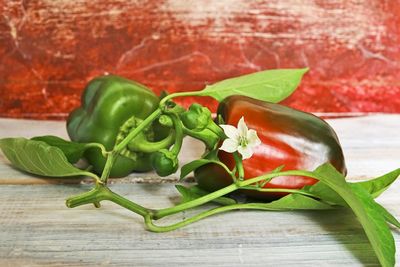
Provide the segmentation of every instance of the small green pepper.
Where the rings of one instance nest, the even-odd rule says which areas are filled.
[[[114,75],[108,75],[96,78],[89,82],[82,96],[82,106],[74,110],[69,116],[67,120],[67,131],[72,141],[81,142],[97,142],[103,144],[107,150],[112,150],[115,144],[117,137],[121,132],[121,128],[127,128],[125,124],[130,118],[130,128],[135,126],[132,121],[143,120],[159,107],[159,98],[145,86],[133,81]],[[127,147],[116,159],[116,161],[111,170],[110,176],[115,177],[120,177],[125,176],[134,171],[146,171],[151,170],[151,164],[150,153],[145,153],[134,151],[129,151]],[[96,173],[101,173],[104,167],[106,160],[99,149],[94,148],[86,151],[84,155],[93,168]],[[148,139],[154,139],[154,132],[150,128],[146,132]]]
[[[157,152],[152,155],[152,166],[158,175],[163,177],[175,173],[179,167],[177,155],[169,150],[164,149]]]
[[[182,122],[186,128],[191,130],[200,131],[206,128],[209,124],[212,119],[210,110],[196,103],[190,106],[188,111],[183,112],[180,116]]]

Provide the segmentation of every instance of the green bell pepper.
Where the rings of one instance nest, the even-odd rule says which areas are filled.
[[[97,142],[103,144],[108,151],[112,150],[115,144],[134,127],[158,108],[159,102],[159,98],[145,86],[133,81],[114,75],[108,75],[95,78],[89,82],[82,96],[82,106],[71,112],[67,120],[67,131],[72,141],[85,143],[92,142]],[[146,171],[151,170],[151,152],[170,146],[174,140],[174,136],[170,135],[163,140],[156,142],[150,142],[158,139],[155,135],[164,131],[154,130],[152,125],[146,129],[146,131],[131,142],[132,144],[122,151],[118,156],[111,170],[110,177],[120,177],[125,176],[134,171]],[[93,167],[94,172],[101,173],[104,167],[106,160],[99,149],[91,148],[86,151],[84,156]],[[147,151],[140,150],[140,147],[146,147]]]

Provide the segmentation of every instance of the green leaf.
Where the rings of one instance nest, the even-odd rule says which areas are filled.
[[[310,194],[314,195],[325,202],[330,204],[333,205],[338,205],[346,207],[348,206],[347,204],[341,196],[334,190],[323,182],[317,182],[317,183],[311,186],[306,186],[301,190],[303,191]]]
[[[219,101],[221,101],[227,97],[233,95],[242,95],[257,99],[276,103],[281,101],[293,93],[299,84],[303,76],[308,71],[308,67],[303,69],[277,69],[262,71],[224,80],[208,86],[206,88],[199,92],[199,95],[208,96],[212,97]]]
[[[281,198],[275,201],[268,203],[252,203],[258,206],[262,209],[273,210],[322,210],[333,209],[333,207],[327,204],[310,197],[306,196],[300,194],[292,193]]]
[[[387,189],[388,189],[391,184],[399,177],[400,173],[400,168],[397,169],[388,173],[384,175],[371,180],[354,183],[361,186],[365,189],[375,198],[377,197]]]
[[[381,210],[377,208],[376,203],[368,192],[362,188],[346,183],[344,176],[340,173],[330,164],[324,164],[318,168],[313,172],[314,176],[335,191],[342,198],[353,211],[363,227],[366,234],[382,266],[394,266],[395,262],[395,248],[394,239],[386,222],[383,214],[381,214]]]
[[[196,186],[188,187],[187,187],[180,185],[175,185],[176,189],[178,190],[182,197],[182,203],[191,201],[192,200],[196,199],[205,195],[209,194],[209,192],[203,190]],[[212,201],[222,205],[230,205],[238,203],[233,199],[228,197],[219,197],[217,198],[212,200]]]
[[[385,220],[398,228],[400,228],[400,222],[391,214],[381,205],[379,203],[375,203],[376,205],[376,207],[375,207],[379,213],[381,213],[385,218]]]
[[[181,180],[191,173],[193,171],[202,166],[207,164],[212,163],[220,165],[226,169],[227,169],[226,165],[225,165],[221,162],[217,160],[202,159],[198,159],[186,164],[185,165],[181,167],[180,180]]]
[[[31,140],[23,138],[5,138],[0,140],[0,147],[4,154],[15,167],[19,169],[33,174],[50,177],[78,176],[83,175],[90,176],[96,179],[98,178],[95,174],[81,170],[69,163],[62,150],[57,147],[51,146],[44,142],[40,141]]]
[[[400,224],[396,218],[391,214],[382,206],[378,203],[374,201],[373,200],[373,204],[375,208],[379,213],[383,215],[386,221],[390,223],[399,228],[400,228]],[[365,194],[369,194],[372,197],[365,187],[359,183],[349,183],[350,187],[354,190],[352,191],[365,191],[364,195]]]
[[[46,143],[51,146],[58,147],[64,154],[67,158],[70,163],[75,163],[80,159],[83,157],[83,153],[87,148],[85,144],[84,143],[80,143],[68,141],[58,137],[56,136],[48,135],[46,136],[40,136],[34,137],[30,140],[41,141],[42,141]]]
[[[378,196],[390,186],[395,180],[398,176],[400,170],[398,169],[384,175],[374,179],[368,181],[353,183],[348,183],[351,188],[359,187],[358,191],[359,190],[364,190],[368,193],[374,198]],[[322,182],[319,182],[314,185],[304,187],[302,191],[313,194],[323,201],[329,203],[333,205],[338,205],[346,207],[348,206],[342,197],[331,188]],[[385,217],[386,221],[400,228],[400,224],[394,216],[390,214],[387,210],[378,203],[374,202],[378,211]]]

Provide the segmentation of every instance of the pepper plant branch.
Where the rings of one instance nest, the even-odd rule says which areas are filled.
[[[99,143],[88,143],[83,146],[86,148],[98,148],[100,149],[103,156],[106,157],[108,153],[108,152],[104,146],[103,144]]]
[[[173,122],[175,130],[175,143],[171,151],[173,153],[176,155],[178,155],[180,150],[181,150],[184,135],[182,123],[181,122],[176,114],[171,114],[170,116]]]
[[[240,188],[240,189],[249,190],[254,190],[260,192],[267,192],[280,193],[278,192],[287,193],[297,193],[303,195],[317,198],[317,196],[313,194],[300,190],[294,189],[290,189],[272,188],[262,188],[254,186],[245,186]]]
[[[200,213],[194,216],[184,220],[177,223],[166,226],[158,226],[154,224],[152,220],[152,216],[149,215],[145,216],[145,224],[148,230],[155,232],[165,232],[172,231],[198,221],[205,218],[216,214],[225,212],[233,210],[245,209],[268,210],[283,210],[276,208],[276,209],[264,206],[262,203],[248,203],[246,204],[235,204],[214,208]]]
[[[213,192],[204,196],[198,198],[172,207],[156,210],[154,212],[153,219],[159,219],[164,217],[170,215],[207,203],[216,198],[223,196],[232,192],[239,189],[246,189],[249,185],[254,184],[265,179],[270,179],[281,176],[286,176],[290,175],[299,176],[308,176],[313,178],[318,179],[313,173],[306,171],[285,171],[283,172],[277,172],[271,173],[242,181],[238,181],[219,190]],[[290,189],[285,193],[297,193],[309,196],[315,196],[301,190]],[[283,189],[273,189],[271,188],[269,192],[284,192]]]
[[[89,191],[79,195],[68,198],[66,202],[67,207],[72,208],[83,205],[92,203],[94,204],[99,203],[104,200],[108,200],[117,204],[125,208],[142,216],[146,216],[146,215],[151,213],[152,211],[142,206],[127,199],[112,191],[105,185],[96,185],[96,187]]]
[[[239,152],[234,152],[233,155],[235,162],[238,173],[238,176],[239,180],[243,180],[244,178],[244,171],[242,159],[238,153]]]
[[[114,147],[113,151],[114,151],[118,153],[128,145],[130,141],[134,138],[156,119],[162,114],[162,112],[160,108],[158,108],[152,113],[135,128],[117,145]]]
[[[112,151],[112,152],[107,154],[106,158],[106,162],[101,176],[100,181],[103,183],[107,183],[107,180],[110,174],[112,167],[115,162],[116,159],[118,155],[117,155],[116,151]]]
[[[107,154],[105,166],[102,173],[101,178],[100,178],[103,183],[106,183],[110,173],[113,165],[119,152],[127,146],[131,140],[137,136],[140,133],[150,124],[161,115],[162,111],[158,108],[152,113],[135,128],[118,144],[114,147],[111,153]]]
[[[162,107],[170,100],[177,97],[192,96],[201,96],[205,94],[201,91],[190,91],[188,92],[181,92],[173,93],[164,97],[160,102],[160,107]]]
[[[183,129],[185,134],[201,141],[209,148],[213,148],[218,141],[220,137],[214,132],[207,128],[201,131],[196,131],[188,129],[185,126]]]
[[[128,146],[129,150],[141,152],[146,153],[152,153],[168,147],[173,144],[176,138],[175,137],[175,132],[171,131],[169,135],[163,139],[158,141],[152,142],[148,141],[145,136],[140,136],[136,138],[134,143],[129,143]]]

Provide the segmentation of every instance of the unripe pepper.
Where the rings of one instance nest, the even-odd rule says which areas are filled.
[[[74,110],[69,116],[67,120],[67,131],[72,141],[86,143],[97,142],[103,144],[107,150],[111,150],[114,146],[121,127],[128,121],[133,125],[136,120],[143,120],[148,116],[158,107],[159,99],[153,92],[143,85],[133,81],[114,75],[108,75],[95,78],[89,82],[82,96],[82,106]],[[133,152],[126,149],[117,158],[115,163],[112,168],[110,175],[113,177],[120,177],[125,176],[134,171],[147,171],[151,169],[150,153]],[[99,149],[93,148],[85,151],[85,156],[90,164],[92,165],[95,172],[101,173],[104,167],[106,160]],[[151,130],[148,135],[152,135]]]
[[[256,147],[252,157],[243,161],[244,173],[244,180],[268,173],[284,164],[283,170],[313,170],[320,165],[329,161],[337,170],[344,174],[346,170],[343,152],[336,134],[332,128],[324,121],[316,116],[277,104],[265,102],[242,96],[232,96],[222,101],[218,108],[218,112],[227,124],[236,126],[242,115],[249,129],[255,129],[262,144]],[[208,191],[215,191],[232,183],[232,178],[223,168],[215,164],[208,164],[199,168],[195,172],[195,177],[200,187]],[[314,184],[318,181],[309,177],[289,176],[275,178],[265,184],[263,188],[275,188],[300,189],[305,186]],[[245,194],[256,198],[271,199],[285,195],[281,193],[258,192],[251,190],[244,190]],[[220,150],[218,154],[219,159],[231,169],[236,165],[232,154]]]
[[[198,104],[194,103],[189,107],[188,111],[184,112],[180,115],[182,122],[187,129],[191,130],[200,131],[207,127],[208,126],[210,121],[212,120],[211,113],[208,109]]]
[[[170,175],[176,172],[179,166],[178,161],[178,159],[176,154],[168,150],[164,149],[161,150],[152,154],[152,166],[158,175],[162,177]]]

